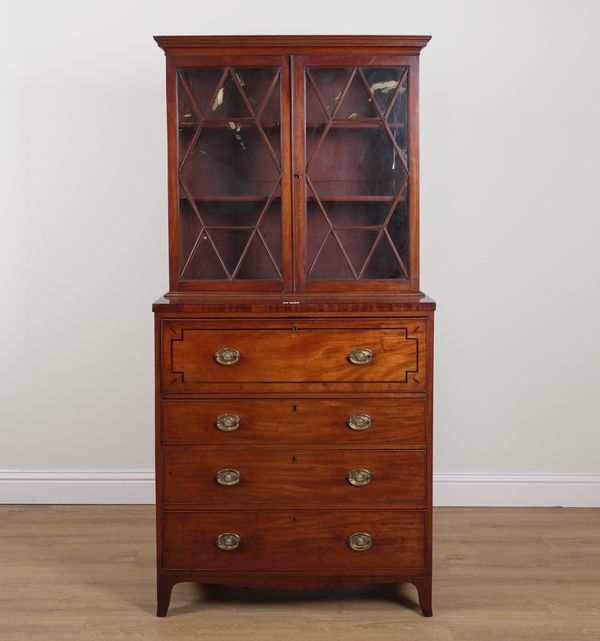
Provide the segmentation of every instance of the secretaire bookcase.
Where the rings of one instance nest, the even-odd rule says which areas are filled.
[[[418,58],[429,36],[238,37],[160,36],[155,39],[166,54],[170,291],[154,304],[156,337],[156,477],[159,617],[166,614],[173,584],[188,581],[256,587],[317,588],[372,583],[410,582],[416,586],[424,616],[431,615],[431,534],[433,302],[419,291]]]

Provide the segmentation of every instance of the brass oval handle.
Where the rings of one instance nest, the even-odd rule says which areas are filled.
[[[373,420],[371,416],[365,413],[357,413],[352,415],[347,419],[346,423],[349,428],[356,431],[363,431],[369,428],[373,424]]]
[[[239,483],[241,479],[241,475],[239,471],[234,469],[227,468],[225,469],[219,470],[215,478],[218,483],[224,486],[230,486],[235,485]]]
[[[346,477],[348,481],[351,485],[360,487],[368,485],[373,479],[372,473],[368,470],[360,468],[351,470]]]
[[[235,364],[240,360],[240,352],[233,348],[223,348],[216,352],[215,357],[215,361],[221,365],[225,365],[227,366]]]
[[[222,431],[227,432],[233,431],[238,429],[240,425],[240,417],[236,415],[230,414],[226,414],[220,416],[216,419],[215,424],[218,429]]]
[[[236,533],[221,533],[217,538],[215,543],[219,549],[226,550],[234,550],[240,545],[241,541],[241,537]]]
[[[372,546],[373,542],[373,538],[368,533],[362,532],[351,534],[347,540],[348,546],[352,549],[357,551],[361,551],[368,550]]]
[[[352,363],[356,365],[363,365],[368,363],[374,358],[374,354],[370,349],[366,348],[356,348],[349,353],[347,359]]]

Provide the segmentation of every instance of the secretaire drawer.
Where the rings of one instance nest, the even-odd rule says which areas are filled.
[[[229,445],[266,442],[279,443],[317,443],[336,442],[352,444],[394,442],[423,442],[426,438],[426,398],[385,398],[309,399],[301,398],[279,399],[224,399],[205,400],[162,399],[162,443],[167,444],[216,444]]]
[[[163,503],[214,504],[314,504],[346,506],[352,504],[367,507],[377,503],[398,504],[408,502],[423,505],[426,497],[426,450],[346,449],[326,450],[264,447],[210,448],[206,447],[200,450],[168,450],[163,452]]]
[[[162,389],[166,392],[275,389],[315,391],[330,390],[351,391],[380,389],[405,391],[424,390],[426,381],[427,324],[424,318],[383,321],[351,319],[347,320],[249,321],[162,320]]]
[[[422,570],[425,565],[425,512],[411,511],[329,511],[307,510],[288,511],[272,510],[246,510],[237,512],[214,511],[202,512],[162,512],[164,569],[185,570],[207,569],[224,570],[306,570],[311,569],[370,570],[388,568]]]

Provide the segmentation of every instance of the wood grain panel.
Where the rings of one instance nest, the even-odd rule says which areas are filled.
[[[425,442],[426,398],[360,399],[292,399],[220,399],[200,400],[168,399],[162,401],[162,439],[164,444],[211,444],[228,445],[246,443],[293,443],[312,442],[317,443],[338,442],[354,445],[373,443]],[[366,413],[373,419],[373,425],[364,431],[354,431],[347,426],[348,417],[356,413]],[[240,428],[231,432],[221,432],[215,425],[217,417],[225,414],[234,414],[240,418]]]
[[[341,384],[349,384],[353,390],[362,389],[377,390],[382,383],[384,388],[411,391],[426,389],[426,321],[422,319],[402,319],[395,322],[357,321],[314,321],[299,319],[297,323],[289,321],[239,322],[222,320],[218,322],[202,321],[166,320],[162,321],[162,342],[163,392],[229,389],[261,389],[276,385],[280,388],[329,384],[327,389],[343,388]],[[218,365],[214,354],[225,347],[237,349],[241,354],[239,362],[229,366]],[[353,365],[347,355],[356,348],[368,348],[374,355],[372,361],[363,365]]]
[[[377,502],[391,505],[406,502],[424,504],[426,491],[426,450],[397,450],[347,449],[328,450],[223,448],[215,449],[192,450],[171,450],[163,452],[163,503],[211,503],[236,505],[247,504],[278,504],[344,506],[352,504],[356,507],[367,508]],[[236,486],[221,486],[215,479],[217,472],[226,468],[233,468],[241,473],[242,479]],[[368,485],[360,487],[352,486],[346,478],[347,473],[356,468],[365,469],[372,473],[373,479]]]
[[[164,549],[165,569],[278,570],[317,569],[372,570],[391,567],[415,571],[422,569],[424,564],[424,528],[426,513],[415,511],[396,512],[392,511],[331,512],[311,510],[283,511],[263,511],[168,512],[163,513]],[[373,544],[370,549],[358,552],[348,548],[347,539],[354,532],[367,532],[373,537]],[[216,547],[215,539],[222,532],[234,532],[241,536],[241,544],[236,550],[225,551]]]

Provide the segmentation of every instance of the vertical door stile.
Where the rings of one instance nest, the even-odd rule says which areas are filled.
[[[293,222],[294,216],[292,165],[293,143],[292,122],[293,106],[291,92],[291,71],[290,58],[282,55],[281,62],[281,138],[282,143],[281,176],[282,205],[281,214],[282,236],[281,234],[282,251],[283,292],[293,290],[294,274],[293,266],[294,260]]]
[[[293,199],[294,229],[294,291],[304,291],[304,265],[306,261],[305,222],[304,148],[305,125],[304,118],[304,70],[301,56],[290,56],[293,79],[291,86],[293,118],[293,161],[292,174],[294,201]]]

